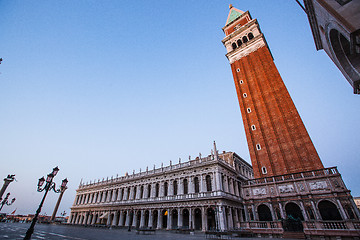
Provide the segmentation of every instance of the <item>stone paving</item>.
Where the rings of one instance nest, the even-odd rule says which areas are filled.
[[[148,240],[156,239],[187,240],[195,240],[206,239],[205,235],[200,232],[193,235],[187,234],[179,234],[174,232],[164,231],[156,231],[154,235],[138,235],[134,229],[130,232],[125,229],[116,229],[94,228],[90,228],[75,226],[40,224],[36,224],[34,232],[32,236],[32,240],[141,240],[145,239]],[[26,223],[0,223],[0,239],[7,239],[22,240],[30,224]],[[258,239],[260,238],[241,238],[243,240]]]

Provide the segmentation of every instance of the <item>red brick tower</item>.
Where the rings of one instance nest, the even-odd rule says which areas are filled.
[[[230,62],[246,134],[250,155],[256,178],[322,169],[323,165],[280,75],[275,65],[270,51],[256,19],[252,19],[249,12],[241,11],[231,6],[226,25],[223,29],[226,36],[222,41],[227,50],[226,55]]]

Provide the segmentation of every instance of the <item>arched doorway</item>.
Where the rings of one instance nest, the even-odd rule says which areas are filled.
[[[184,209],[183,212],[183,227],[188,229],[189,227],[189,211],[188,209]]]
[[[201,210],[198,208],[197,207],[194,211],[195,222],[194,225],[195,230],[201,230],[202,228],[202,221]]]
[[[264,204],[260,204],[262,205],[259,205],[257,209],[258,211],[259,221],[271,221],[273,220],[270,209],[269,208],[269,207]]]
[[[342,218],[335,204],[327,200],[323,200],[319,202],[318,207],[322,220],[342,220]]]
[[[167,228],[167,224],[168,212],[167,210],[163,210],[162,213],[162,228],[165,229]]]
[[[299,206],[296,204],[292,202],[290,202],[285,205],[285,209],[287,218],[292,218],[297,219],[304,220],[304,218],[301,210]]]
[[[141,217],[141,211],[138,211],[136,215],[136,228],[139,228],[140,227]]]
[[[126,220],[126,219],[128,216],[127,215],[127,211],[124,211],[123,213],[124,217],[123,218],[123,223],[122,221],[121,226],[125,226]]]
[[[172,224],[171,228],[173,229],[177,229],[178,225],[178,211],[174,209],[173,211],[172,209],[172,214],[171,219],[172,217],[171,221],[172,219]]]
[[[133,221],[134,215],[134,211],[130,211],[129,214],[129,225],[131,228]]]
[[[145,212],[144,226],[147,227],[149,224],[149,212],[147,209]]]
[[[216,217],[214,209],[210,208],[208,208],[207,211],[207,222],[208,230],[216,230]]]
[[[158,211],[156,210],[154,210],[153,215],[153,219],[152,226],[155,230],[157,227],[158,215]]]

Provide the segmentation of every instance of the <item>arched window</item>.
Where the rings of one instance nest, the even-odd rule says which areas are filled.
[[[131,191],[130,187],[128,187],[127,194],[127,200],[131,199],[130,198],[130,189]]]
[[[151,183],[150,185],[149,183],[148,188],[147,198],[150,198],[151,194]]]
[[[299,206],[296,204],[292,202],[290,202],[285,205],[285,209],[287,217],[287,218],[291,218],[289,217],[296,219],[304,220],[304,218],[301,210]]]
[[[248,35],[249,40],[253,39],[254,37],[254,35],[250,32]]]
[[[242,43],[241,39],[239,39],[237,40],[237,44],[239,47],[243,44]]]
[[[123,200],[124,198],[124,189],[122,187],[121,194],[121,199],[119,200]]]
[[[211,177],[212,176],[208,175],[206,177],[206,187],[208,192],[212,191],[212,186]]]
[[[274,220],[272,218],[271,212],[269,208],[269,207],[264,204],[262,204],[258,206],[258,209],[259,221],[270,221]]]
[[[155,197],[159,197],[159,183],[156,183],[155,192]]]
[[[233,45],[232,46],[232,47],[234,51],[237,47],[237,46],[235,42],[231,44]]]
[[[318,207],[322,220],[326,221],[327,220],[342,220],[342,218],[338,210],[337,206],[333,203],[327,200],[321,200],[323,201],[319,202]]]
[[[188,181],[189,180],[185,179],[183,181],[183,189],[184,187],[183,191],[184,189],[184,194],[188,194]]]
[[[143,197],[143,195],[144,189],[142,185],[140,189],[140,194],[139,198],[142,199]]]
[[[168,194],[168,184],[166,181],[164,184],[164,196],[167,196]]]
[[[178,185],[176,180],[174,181],[173,182],[173,195],[177,195]]]
[[[245,35],[242,39],[243,43],[244,43],[248,42],[248,39]]]
[[[194,183],[195,193],[199,193],[199,182],[198,177],[195,177],[194,179]]]
[[[133,199],[136,199],[137,192],[137,188],[136,185],[133,189]]]

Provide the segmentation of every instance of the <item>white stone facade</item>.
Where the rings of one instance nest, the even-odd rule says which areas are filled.
[[[238,228],[244,219],[245,214],[241,196],[241,185],[247,180],[253,178],[252,167],[235,153],[231,152],[225,152],[218,154],[215,146],[214,153],[204,158],[198,157],[194,160],[134,174],[94,183],[79,185],[68,223],[72,224],[93,225],[104,225],[126,227],[161,229],[191,229],[204,231],[217,229],[224,230]]]

